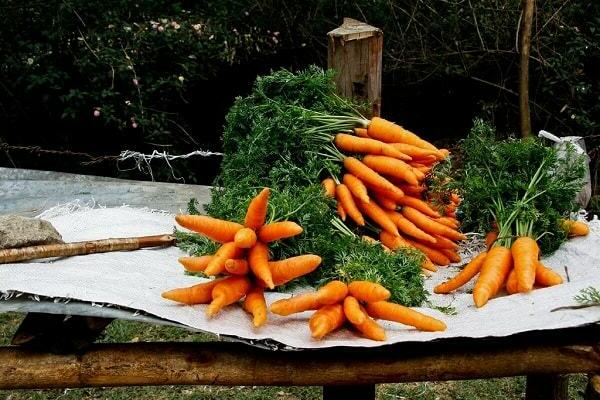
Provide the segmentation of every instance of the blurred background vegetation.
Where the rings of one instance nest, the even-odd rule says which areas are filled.
[[[475,116],[491,120],[502,134],[518,133],[518,28],[522,9],[519,0],[365,0],[343,1],[309,0],[298,2],[279,0],[194,1],[126,0],[3,0],[0,4],[3,23],[0,29],[0,166],[43,169],[143,179],[150,179],[125,161],[118,166],[113,156],[126,149],[148,153],[155,149],[177,155],[200,149],[219,151],[224,116],[236,96],[247,93],[255,76],[281,67],[296,70],[311,64],[326,65],[327,32],[340,25],[343,17],[358,18],[384,30],[383,116],[398,122],[440,144],[449,145],[466,134]],[[585,135],[594,166],[592,179],[597,182],[600,112],[600,1],[553,0],[536,2],[530,65],[530,95],[534,134],[541,128],[559,135]],[[171,163],[176,174],[189,183],[210,184],[218,168],[220,157],[196,157]],[[175,180],[165,164],[157,162],[153,166],[155,180]]]

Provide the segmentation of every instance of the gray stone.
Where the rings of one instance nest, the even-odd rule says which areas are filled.
[[[0,217],[0,249],[21,247],[48,244],[63,243],[62,237],[50,223],[44,220],[24,217],[15,215],[4,215]]]

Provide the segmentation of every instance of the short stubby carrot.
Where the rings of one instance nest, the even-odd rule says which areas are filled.
[[[315,310],[323,306],[318,300],[318,297],[315,292],[311,292],[293,296],[293,297],[276,301],[270,305],[270,311],[275,314],[283,316],[310,310]]]
[[[321,256],[310,254],[306,254],[276,261],[269,262],[269,268],[270,268],[274,285],[282,285],[294,279],[307,274],[313,271],[321,264],[322,260]]]
[[[486,234],[485,241],[486,248],[489,249],[491,248],[497,239],[498,237],[498,232],[496,231],[491,231]]]
[[[216,284],[224,279],[215,279],[209,281],[194,285],[190,287],[180,288],[167,291],[162,293],[162,297],[170,300],[189,305],[200,304],[206,304],[212,302],[212,291]]]
[[[363,138],[367,138],[369,137],[366,128],[354,128],[354,132],[356,136]]]
[[[339,150],[350,153],[368,154],[379,155],[383,155],[403,160],[411,160],[411,157],[403,153],[386,143],[369,138],[363,138],[346,134],[340,133],[335,136],[334,143]]]
[[[440,214],[432,208],[424,201],[418,198],[409,195],[405,195],[402,199],[398,199],[398,203],[403,206],[411,207],[430,217],[435,218],[439,218]]]
[[[325,194],[325,196],[329,198],[333,198],[335,195],[335,188],[336,184],[334,180],[331,178],[325,178],[325,179],[321,181],[321,185],[323,186]]]
[[[294,222],[290,221],[283,221],[279,222],[275,222],[262,226],[258,232],[258,236],[261,242],[266,243],[299,235],[303,232],[303,228]]]
[[[419,330],[424,331],[444,331],[446,328],[446,324],[439,320],[398,304],[385,301],[379,301],[381,302],[368,303],[366,306],[367,313],[374,318],[387,320],[397,322],[414,327]]]
[[[234,222],[222,220],[202,215],[182,215],[180,214],[175,217],[178,224],[193,231],[200,233],[213,240],[221,243],[232,242],[237,231],[238,231],[244,227],[242,225]]]
[[[368,155],[363,157],[362,162],[367,166],[378,173],[394,177],[404,181],[411,185],[417,186],[419,182],[411,167],[403,161],[391,157],[374,155]]]
[[[251,281],[245,276],[231,276],[217,282],[212,291],[212,300],[205,313],[210,317],[215,315],[224,307],[238,301],[244,297],[251,287]]]
[[[518,288],[519,292],[527,292],[532,290],[535,280],[536,270],[539,254],[539,248],[536,241],[532,238],[527,236],[520,236],[512,243],[511,250],[514,267],[517,276]]]
[[[584,236],[589,235],[589,226],[585,223],[580,221],[568,220],[563,220],[562,223],[568,232],[569,237]]]
[[[538,260],[536,268],[536,273],[535,284],[541,286],[552,286],[557,285],[563,283],[563,278],[557,273],[551,269],[545,266]]]
[[[388,211],[387,213],[390,218],[396,225],[401,233],[405,234],[417,239],[431,243],[436,243],[437,239],[433,236],[427,233],[419,228],[400,213],[395,211]]]
[[[259,327],[265,324],[267,320],[267,307],[264,295],[264,290],[260,287],[253,287],[247,294],[244,300],[243,305],[243,309],[249,313],[253,316],[253,324],[255,327]]]
[[[215,275],[221,274],[225,269],[225,263],[228,259],[232,259],[239,258],[243,254],[243,250],[236,246],[234,242],[230,242],[222,245],[217,251],[214,256],[208,264],[204,271],[205,274],[210,276]]]
[[[336,198],[342,206],[346,213],[356,224],[360,226],[364,226],[365,222],[364,218],[362,214],[359,210],[350,191],[346,185],[342,183],[336,186]]]
[[[358,201],[358,205],[361,211],[365,214],[378,225],[384,230],[392,234],[392,235],[399,236],[398,228],[382,208],[373,201],[369,203]]]
[[[362,181],[367,186],[380,191],[395,194],[395,196],[400,197],[405,194],[395,185],[359,160],[353,157],[345,157],[343,161],[344,167],[352,174]]]
[[[506,280],[506,284],[505,286],[507,293],[511,295],[519,292],[518,287],[518,282],[516,270],[513,267],[510,272]]]
[[[355,297],[351,296],[347,296],[344,300],[343,305],[344,311],[345,317],[346,315],[347,320],[354,324],[362,324],[368,317],[366,313],[362,310],[360,305],[358,301]]]
[[[447,226],[436,221],[419,211],[411,207],[404,206],[401,211],[403,215],[421,229],[430,234],[437,234],[453,240],[465,240],[467,236]]]
[[[425,254],[433,263],[439,266],[445,266],[450,264],[450,260],[444,253],[437,249],[435,249],[430,246],[415,240],[411,240],[407,238],[404,239],[413,247],[419,250]]]
[[[248,206],[245,218],[245,227],[255,230],[259,228],[264,225],[267,213],[269,196],[270,196],[270,188],[264,188],[257,196],[252,199]]]
[[[257,236],[254,230],[250,228],[243,228],[236,233],[234,237],[234,242],[238,248],[243,248],[247,248],[253,247],[257,240]]]
[[[364,202],[368,203],[370,200],[367,189],[363,182],[359,179],[353,175],[346,173],[343,177],[343,182],[348,188],[354,197]]]
[[[325,305],[333,304],[340,302],[347,296],[348,292],[348,286],[344,283],[338,280],[335,280],[328,283],[319,289],[316,293],[317,298],[320,304]]]
[[[309,326],[313,338],[319,340],[328,334],[342,327],[346,319],[343,310],[343,306],[340,304],[333,304],[329,305],[326,305],[320,308],[312,315],[309,321]]]
[[[427,149],[436,150],[438,149],[430,143],[422,139],[417,135],[390,121],[377,117],[373,117],[370,121],[366,131],[369,137],[383,141],[387,143],[404,143]]]
[[[246,275],[249,270],[248,262],[244,259],[228,259],[225,263],[225,269],[229,274],[234,275]]]
[[[468,263],[466,267],[464,268],[456,275],[451,279],[445,282],[438,285],[434,288],[434,293],[440,294],[444,294],[449,293],[461,287],[472,279],[476,275],[478,274],[485,259],[487,255],[487,250],[478,255]]]
[[[491,297],[497,293],[506,279],[513,265],[511,252],[508,248],[501,246],[496,246],[489,250],[480,271],[479,277],[474,287],[473,294],[475,305],[479,308],[485,305]]]
[[[270,289],[274,289],[274,284],[270,268],[269,267],[269,251],[267,245],[261,242],[257,242],[248,252],[248,263],[250,268],[256,277],[259,279]]]
[[[375,282],[365,281],[354,281],[348,284],[348,288],[350,295],[357,299],[357,300],[369,303],[370,302],[383,301],[389,299],[391,295],[390,291],[380,284]]]
[[[367,315],[363,323],[355,323],[351,321],[353,326],[365,337],[372,340],[381,341],[386,341],[386,334],[384,328]]]
[[[187,271],[194,272],[201,272],[205,270],[209,263],[213,259],[213,255],[202,255],[204,256],[190,257],[180,257],[178,260],[184,267]]]

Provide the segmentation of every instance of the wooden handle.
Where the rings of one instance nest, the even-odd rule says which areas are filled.
[[[42,245],[11,249],[0,250],[0,264],[17,262],[29,260],[56,257],[61,257],[99,253],[117,251],[129,251],[147,247],[172,246],[175,242],[175,237],[169,234],[126,238],[114,238],[98,240],[59,244]]]

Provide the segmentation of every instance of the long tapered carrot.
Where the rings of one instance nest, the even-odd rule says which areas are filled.
[[[293,296],[293,297],[276,301],[270,305],[270,311],[275,314],[283,316],[310,310],[315,310],[323,306],[318,300],[318,297],[315,292],[311,292]]]
[[[296,278],[307,274],[315,270],[322,263],[322,258],[317,255],[307,254],[276,261],[269,262],[269,268],[270,268],[274,285],[278,286],[286,283]]]
[[[368,155],[362,158],[362,162],[367,166],[378,173],[394,177],[403,180],[411,185],[418,185],[419,182],[411,167],[403,161],[391,157],[374,155]]]
[[[490,249],[497,239],[498,237],[498,232],[496,231],[491,231],[487,233],[485,239],[485,244],[487,249]]]
[[[389,299],[391,295],[390,291],[378,283],[366,281],[354,281],[348,284],[348,288],[350,295],[356,298],[357,300],[369,303],[370,302],[383,301]]]
[[[309,326],[313,338],[319,340],[328,334],[342,327],[346,319],[343,310],[343,306],[340,304],[333,304],[329,305],[326,305],[320,308],[312,315],[309,321]]]
[[[177,215],[176,218],[177,223],[182,226],[193,231],[200,233],[217,242],[224,243],[233,241],[235,234],[244,227],[240,224],[234,222],[222,220],[202,215]]]
[[[519,292],[527,292],[532,290],[535,281],[536,269],[539,253],[539,248],[536,242],[533,238],[526,236],[521,236],[514,241],[511,247],[511,251],[515,270],[517,277]]]
[[[427,190],[427,188],[426,187],[422,185],[418,186],[409,185],[405,183],[399,182],[398,183],[398,187],[406,194],[404,195],[409,195],[416,198],[419,198],[423,195],[421,194]]]
[[[255,286],[248,292],[244,300],[243,305],[243,309],[249,313],[253,316],[253,324],[255,327],[259,327],[265,324],[267,320],[267,307],[264,295],[264,292],[263,288]]]
[[[401,213],[394,211],[388,211],[387,213],[390,218],[395,223],[399,230],[399,231],[416,239],[417,239],[432,243],[436,243],[437,241],[435,237],[425,232],[419,228],[409,220],[404,217]]]
[[[363,182],[359,179],[354,176],[354,175],[346,173],[343,177],[343,182],[349,189],[353,196],[364,202],[368,203],[370,200],[367,189]]]
[[[418,198],[406,195],[398,200],[398,203],[403,206],[411,207],[430,217],[435,218],[439,218],[440,214],[432,208],[424,201]]]
[[[379,206],[373,201],[369,203],[358,201],[358,205],[361,211],[365,214],[378,225],[384,230],[392,234],[392,235],[399,236],[398,228],[394,222],[390,218],[383,209]]]
[[[299,235],[299,234],[303,232],[303,228],[294,222],[290,221],[283,221],[279,222],[275,222],[262,226],[258,232],[258,237],[262,242],[266,243]]]
[[[337,280],[335,280],[328,283],[319,289],[316,293],[317,298],[320,304],[325,305],[333,304],[340,302],[347,296],[348,292],[348,288],[346,284]]]
[[[506,290],[508,294],[514,294],[519,292],[518,287],[518,282],[516,270],[513,267],[510,272],[506,280]]]
[[[379,236],[380,242],[387,247],[394,251],[404,247],[413,248],[405,239],[398,235],[395,235],[384,230],[381,230]]]
[[[253,247],[257,240],[257,236],[254,230],[250,228],[243,228],[236,233],[234,237],[234,242],[238,248],[243,248],[247,248]]]
[[[449,293],[461,287],[472,279],[476,275],[478,274],[485,259],[487,255],[487,250],[479,254],[467,264],[467,266],[451,279],[445,282],[438,285],[434,288],[434,293],[440,294],[444,294]]]
[[[247,260],[241,259],[228,259],[225,263],[225,269],[229,274],[236,275],[245,275],[249,272],[249,268]]]
[[[335,188],[336,184],[334,180],[331,178],[326,178],[321,181],[321,185],[323,186],[325,194],[325,196],[329,198],[333,198],[335,195]]]
[[[355,328],[365,337],[372,340],[382,341],[386,341],[386,334],[384,329],[376,322],[372,318],[368,316],[366,310],[362,307],[360,307],[361,311],[366,315],[365,320],[361,323],[355,323],[350,321]]]
[[[370,122],[367,128],[367,133],[371,138],[380,140],[389,143],[405,143],[426,149],[437,150],[437,148],[430,143],[422,139],[417,135],[390,121],[377,117],[373,117]]]
[[[427,149],[413,145],[404,143],[390,143],[390,145],[401,152],[410,156],[414,159],[423,159],[424,157],[426,160],[429,156],[433,156],[434,160],[442,157],[437,150]]]
[[[390,210],[395,210],[397,209],[397,205],[396,201],[388,197],[384,194],[379,192],[374,192],[373,191],[372,196],[379,206],[386,211]]]
[[[217,251],[214,256],[208,264],[204,271],[205,274],[210,276],[215,275],[221,274],[225,269],[225,262],[229,259],[233,259],[238,258],[243,254],[243,250],[237,247],[234,242],[230,242],[222,245]]]
[[[335,136],[334,143],[339,150],[352,153],[383,155],[403,160],[412,160],[412,157],[405,154],[388,144],[380,141],[369,138],[363,138],[346,134],[340,133]]]
[[[446,324],[439,320],[398,304],[385,301],[379,301],[381,302],[368,303],[366,306],[367,313],[374,318],[388,320],[397,322],[414,327],[422,331],[444,331],[446,328]]]
[[[441,217],[435,218],[435,221],[441,223],[454,229],[458,229],[460,227],[460,223],[457,219],[446,216]]]
[[[178,260],[184,267],[187,271],[194,272],[201,272],[205,270],[209,263],[213,259],[213,255],[202,255],[204,256],[192,257],[180,257]]]
[[[252,199],[248,206],[245,218],[245,227],[255,230],[259,228],[264,225],[267,213],[269,196],[270,196],[270,188],[264,188],[257,196]]]
[[[358,208],[350,191],[346,185],[342,183],[336,186],[336,197],[338,201],[342,206],[346,213],[356,224],[360,226],[364,226],[365,222],[364,218],[362,214]]]
[[[467,237],[463,234],[453,229],[434,220],[412,207],[404,206],[401,211],[403,215],[421,229],[428,233],[441,235],[453,240],[465,240]]]
[[[367,166],[359,160],[353,157],[345,157],[343,161],[344,167],[351,173],[363,182],[367,186],[380,191],[392,193],[399,197],[403,196],[404,194],[400,189],[388,180]]]
[[[434,264],[441,266],[445,266],[450,264],[450,260],[444,253],[437,249],[430,247],[430,246],[420,242],[406,238],[404,239],[412,246],[423,252]]]
[[[215,279],[209,281],[194,285],[190,287],[180,288],[167,291],[162,293],[162,297],[166,299],[189,305],[200,304],[206,304],[212,302],[212,291],[216,284],[224,279]]]
[[[340,202],[337,202],[336,208],[337,212],[337,213],[342,221],[345,221],[347,217],[347,214],[345,210]]]
[[[436,239],[436,243],[431,244],[431,248],[432,247],[439,249],[444,249],[455,250],[459,247],[457,243],[443,236],[434,234],[435,235],[431,235]]]
[[[256,277],[259,279],[270,289],[274,289],[274,284],[270,268],[269,267],[269,253],[267,245],[262,242],[258,242],[248,251],[248,263],[250,268]]]
[[[344,313],[348,321],[354,324],[362,324],[369,316],[362,310],[358,301],[355,297],[350,295],[345,298],[343,303]]]
[[[251,282],[246,276],[231,276],[219,281],[214,287],[212,291],[212,300],[205,313],[210,317],[215,315],[224,307],[238,301],[244,297],[251,287]]]
[[[560,284],[563,282],[563,278],[557,273],[551,269],[545,266],[538,260],[536,268],[536,273],[535,284],[541,286],[552,286]]]
[[[439,251],[445,255],[452,263],[457,263],[461,262],[462,259],[458,253],[458,252],[453,249],[439,249]]]
[[[496,246],[489,250],[487,255],[481,268],[479,276],[473,291],[474,304],[479,308],[485,305],[489,299],[497,293],[506,279],[509,273],[513,263],[510,249],[502,246]]]

